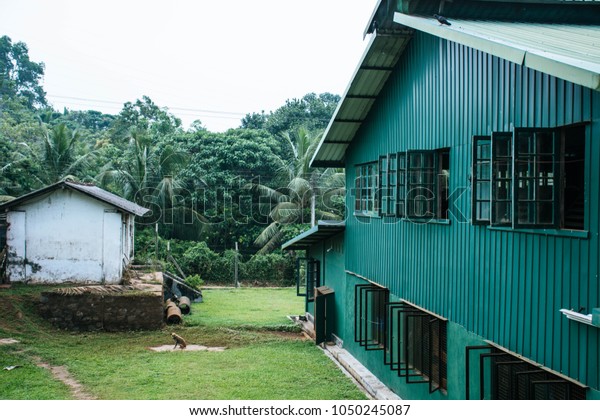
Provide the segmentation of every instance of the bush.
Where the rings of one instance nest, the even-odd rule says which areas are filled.
[[[204,282],[200,276],[201,275],[196,274],[189,276],[186,277],[185,282],[187,284],[191,287],[197,289],[201,288],[199,287],[204,284]]]
[[[177,273],[176,267],[167,259],[167,242],[170,242],[170,252],[188,278],[198,276],[198,281],[215,284],[234,285],[234,269],[236,254],[234,250],[227,250],[222,253],[215,252],[204,242],[177,240],[167,240],[159,237],[158,252],[159,260],[163,263],[165,270]],[[280,286],[294,285],[294,270],[295,266],[293,257],[276,252],[271,254],[261,255],[255,255],[246,261],[242,256],[238,254],[238,274],[240,283],[249,283],[270,284]],[[149,264],[155,260],[155,233],[153,229],[137,229],[136,234],[136,264]]]
[[[270,254],[256,255],[243,265],[242,281],[251,283],[258,282],[265,282],[283,286],[293,284],[294,261],[290,256],[274,253]]]

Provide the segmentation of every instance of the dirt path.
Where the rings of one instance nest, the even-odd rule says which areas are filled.
[[[39,357],[35,356],[33,359],[36,365],[49,370],[54,378],[62,382],[70,388],[73,398],[77,400],[93,400],[97,398],[85,391],[83,385],[80,383],[70,374],[65,366],[54,366],[45,362]]]

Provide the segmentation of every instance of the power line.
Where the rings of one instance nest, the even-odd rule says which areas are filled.
[[[204,113],[219,114],[236,116],[240,116],[242,117],[246,115],[246,113],[215,110],[199,109],[176,107],[165,107],[170,110],[187,111],[197,113]],[[101,103],[117,105],[122,106],[123,103],[116,101],[112,101],[106,100],[83,98],[79,97],[56,95],[47,95],[48,97],[62,99],[67,99],[85,102],[92,103]]]

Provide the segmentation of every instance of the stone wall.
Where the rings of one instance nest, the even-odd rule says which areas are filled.
[[[140,291],[107,294],[90,292],[74,293],[69,293],[69,289],[61,289],[56,291],[43,292],[41,297],[40,308],[41,315],[59,328],[80,331],[102,331],[154,330],[163,327],[163,298],[161,293],[139,292]]]

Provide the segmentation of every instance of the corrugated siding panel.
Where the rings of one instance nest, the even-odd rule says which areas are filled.
[[[346,229],[346,268],[389,288],[393,293],[441,315],[488,339],[593,387],[599,388],[600,329],[568,321],[559,312],[559,308],[600,307],[598,234],[599,230],[600,93],[563,81],[466,47],[423,34],[416,34],[346,155],[348,167],[377,159],[381,154],[412,149],[431,149],[450,147],[451,188],[468,188],[456,203],[466,218],[470,218],[470,194],[471,136],[509,130],[514,126],[533,127],[558,126],[590,120],[586,158],[588,200],[585,205],[590,238],[584,239],[498,231],[453,220],[451,225],[434,224],[418,225],[392,218],[372,219],[349,217]],[[347,185],[354,185],[354,170],[347,170]],[[353,209],[353,195],[348,196],[348,207]]]

